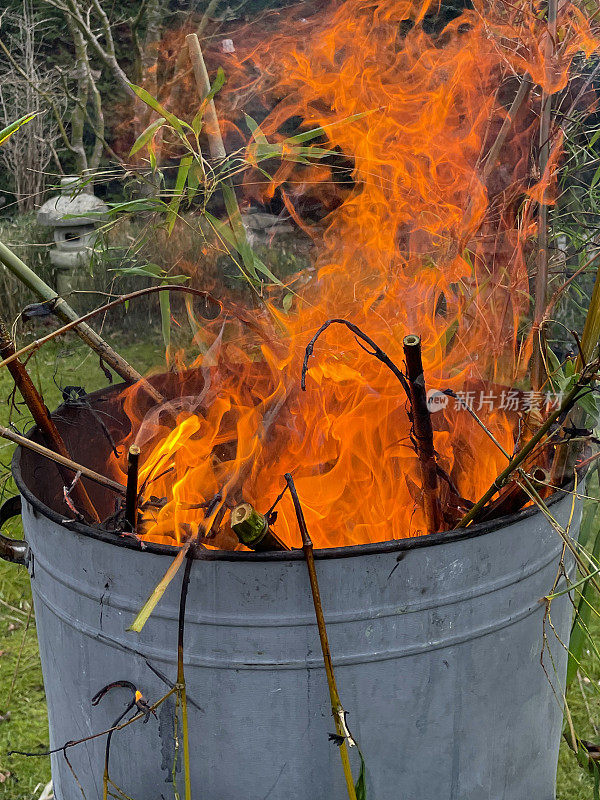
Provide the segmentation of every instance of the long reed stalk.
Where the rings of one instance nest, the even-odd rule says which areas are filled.
[[[186,800],[192,800],[191,784],[188,712],[184,664],[184,639],[186,606],[191,570],[194,559],[194,550],[191,546],[186,555],[186,562],[181,589],[178,628],[177,675],[178,695],[181,703],[181,712],[183,747],[184,774],[185,796]]]
[[[328,685],[332,709],[337,735],[340,741],[340,753],[349,800],[357,800],[355,787],[348,752],[347,743],[349,739],[354,744],[347,729],[345,721],[345,712],[341,704],[336,682],[326,628],[314,558],[313,544],[308,532],[301,504],[295,486],[292,475],[286,473],[285,478],[291,494],[298,523],[302,538],[302,546],[308,570],[315,613]]]

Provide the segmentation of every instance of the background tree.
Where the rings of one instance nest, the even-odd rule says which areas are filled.
[[[43,95],[55,95],[58,80],[44,66],[40,53],[40,40],[43,34],[43,22],[34,12],[32,0],[23,0],[19,10],[9,10],[1,18],[1,32],[6,31],[6,39],[14,62],[4,59],[0,66],[0,129],[28,112],[36,112],[37,116],[15,136],[8,139],[0,150],[0,162],[10,178],[20,211],[27,211],[39,204],[48,179],[47,169],[53,157],[58,161],[55,148],[58,135],[57,121],[48,110]],[[64,114],[65,104],[56,99],[56,106],[60,114]]]

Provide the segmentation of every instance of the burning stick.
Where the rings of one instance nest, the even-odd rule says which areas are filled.
[[[0,261],[43,301],[47,301],[53,313],[65,323],[72,323],[76,332],[85,343],[91,348],[119,375],[125,380],[132,383],[142,382],[143,389],[157,402],[164,402],[162,395],[155,389],[115,351],[91,328],[80,319],[76,311],[62,298],[43,281],[22,261],[0,241]]]
[[[16,444],[32,451],[62,466],[75,473],[80,472],[82,477],[84,477],[124,496],[126,492],[126,488],[115,481],[71,460],[71,459],[43,446],[32,440],[18,434],[7,428],[0,426],[0,437],[4,438]]]
[[[231,527],[236,534],[240,542],[249,548],[256,551],[290,550],[270,528],[266,517],[257,512],[250,503],[244,503],[237,506],[231,513]]]
[[[291,494],[298,523],[302,538],[302,547],[305,557],[308,570],[318,629],[334,719],[344,773],[346,781],[349,800],[357,800],[355,787],[348,755],[347,745],[356,747],[356,743],[350,734],[346,722],[346,713],[341,704],[337,688],[321,601],[319,588],[315,565],[312,541],[308,532],[303,512],[295,486],[292,475],[288,473],[285,478]]]
[[[412,423],[416,448],[420,463],[421,471],[424,509],[429,533],[438,532],[443,526],[443,517],[438,492],[438,483],[437,468],[433,438],[433,430],[427,400],[421,353],[421,339],[415,335],[409,335],[404,338],[403,342],[412,411]]]
[[[125,500],[125,521],[126,525],[131,532],[135,532],[137,525],[138,503],[138,484],[139,466],[140,448],[134,444],[129,447],[126,493]]]
[[[8,364],[8,368],[14,381],[34,420],[49,447],[65,459],[70,459],[70,455],[62,438],[41,397],[31,379],[24,365],[17,357],[16,358]],[[80,481],[75,481],[69,491],[73,495],[78,511],[83,510],[94,522],[101,522],[84,486]],[[15,354],[14,344],[3,322],[0,318],[0,355],[3,359]],[[71,484],[71,478],[65,475],[63,470],[59,465],[59,470],[65,486]]]

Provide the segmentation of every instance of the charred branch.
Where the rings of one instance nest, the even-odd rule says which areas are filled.
[[[137,526],[138,504],[138,484],[139,468],[140,448],[135,444],[130,446],[128,453],[128,462],[126,492],[125,503],[125,525],[130,532],[135,532]]]
[[[423,502],[428,531],[430,533],[438,531],[443,527],[443,515],[439,497],[438,474],[433,438],[433,430],[427,400],[421,353],[421,339],[415,335],[407,335],[403,341],[411,403],[411,417],[415,446],[419,458],[421,474]]]

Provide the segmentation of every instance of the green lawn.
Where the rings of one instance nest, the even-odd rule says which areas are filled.
[[[43,687],[38,656],[34,619],[29,619],[31,604],[28,576],[24,569],[0,561],[0,797],[12,800],[28,800],[39,797],[43,786],[49,779],[49,758],[6,757],[9,749],[35,750],[48,744]],[[47,347],[30,362],[30,373],[42,388],[47,405],[53,409],[60,401],[59,386],[84,383],[88,392],[106,384],[106,379],[99,367],[97,357],[90,355],[73,337]],[[578,733],[585,738],[600,741],[591,720],[600,722],[600,664],[588,654],[585,665],[586,675],[572,690],[569,699]],[[572,754],[563,743],[560,756],[558,800],[592,800],[592,780],[579,768]],[[123,355],[142,372],[159,364],[163,350],[159,335],[150,330],[140,334],[138,340],[130,333],[127,342],[113,341]],[[10,375],[5,371],[0,373],[0,396],[3,400],[0,412],[0,423],[6,424],[8,416],[7,399],[11,388]],[[12,448],[0,443],[0,463],[8,465]],[[9,480],[4,487],[4,498],[15,491]],[[11,535],[17,535],[18,527],[16,523],[10,531]],[[600,625],[596,624],[595,631],[600,638]]]
[[[0,797],[12,800],[29,800],[38,797],[50,777],[49,758],[8,757],[6,753],[12,749],[35,750],[49,745],[44,696],[34,620],[30,618],[31,598],[28,574],[23,568],[0,561]],[[108,382],[99,366],[97,357],[89,352],[75,337],[69,336],[48,345],[29,362],[28,368],[50,408],[56,407],[61,401],[60,386],[83,384],[88,392],[104,386]],[[147,329],[136,341],[135,334],[129,334],[127,343],[113,341],[123,356],[143,372],[158,364],[164,351],[160,335]],[[0,370],[0,423],[6,425],[9,413],[8,398],[13,385],[8,370]],[[0,440],[0,461],[4,475],[12,453],[12,446]],[[14,483],[3,480],[2,501],[15,493]],[[12,416],[20,430],[27,428],[27,413]],[[20,525],[16,523],[5,530],[9,535],[20,536]]]

